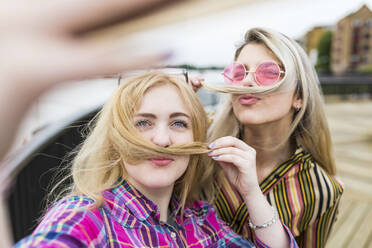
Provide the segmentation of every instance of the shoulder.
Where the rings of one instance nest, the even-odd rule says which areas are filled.
[[[327,208],[328,208],[339,202],[341,196],[343,192],[343,186],[335,177],[331,175],[317,163],[309,153],[303,152],[299,159],[289,171],[286,175],[287,179],[298,185],[298,189],[308,196],[314,196],[311,198],[315,199],[321,203]]]
[[[44,225],[53,225],[57,223],[61,225],[74,227],[73,226],[84,224],[86,222],[94,222],[99,214],[99,210],[95,207],[94,202],[92,199],[82,196],[73,196],[62,199],[51,206],[42,220],[38,228],[43,228]]]
[[[99,210],[94,205],[94,201],[89,198],[81,196],[72,196],[64,198],[52,205],[40,223],[30,236],[26,237],[21,243],[28,244],[27,247],[32,247],[35,242],[40,243],[40,245],[47,247],[50,245],[52,246],[59,242],[64,243],[69,243],[73,247],[77,247],[91,244],[95,240],[97,239],[99,234],[102,233],[103,223]]]

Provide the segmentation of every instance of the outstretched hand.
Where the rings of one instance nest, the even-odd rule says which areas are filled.
[[[79,32],[106,21],[110,15],[116,16],[121,12],[123,18],[131,16],[132,12],[137,12],[162,0],[139,0],[135,1],[115,0],[102,1],[98,0],[65,0],[63,1],[32,2],[8,1],[3,2],[0,11],[0,31],[1,35],[0,44],[1,57],[0,64],[0,74],[9,81],[3,81],[2,84],[18,82],[22,82],[22,87],[45,89],[58,82],[115,73],[125,70],[150,66],[164,58],[164,54],[149,54],[145,56],[137,57],[141,48],[121,52],[119,47],[113,47],[113,44],[95,44],[84,39]],[[25,83],[35,83],[29,85]]]
[[[0,112],[1,125],[0,130],[0,161],[9,148],[14,137],[18,126],[27,109],[36,98],[59,82],[82,79],[116,73],[127,70],[150,67],[166,58],[168,53],[160,53],[140,55],[141,48],[122,51],[120,47],[116,47],[111,44],[96,43],[90,42],[83,38],[83,33],[108,24],[119,18],[127,21],[136,16],[143,10],[148,11],[170,1],[164,0],[78,0],[24,1],[4,0],[0,9]]]
[[[29,106],[43,93],[58,83],[73,80],[77,80],[121,72],[126,70],[146,68],[154,65],[168,57],[169,52],[140,55],[142,48],[128,50],[123,51],[121,47],[106,43],[93,43],[84,38],[83,34],[114,23],[118,21],[129,21],[139,15],[144,11],[147,13],[174,0],[52,0],[48,1],[10,0],[1,1],[0,15],[0,117],[0,163],[10,148],[18,127]],[[3,191],[6,186],[2,180],[2,187],[0,191],[0,236],[2,247],[11,247],[10,229],[7,220]]]

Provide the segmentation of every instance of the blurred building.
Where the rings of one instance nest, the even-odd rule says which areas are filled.
[[[360,9],[355,12],[350,14],[339,21],[338,22],[334,31],[332,42],[331,67],[333,73],[338,74],[342,74],[346,72],[351,72],[364,71],[372,69],[372,41],[371,37],[372,31],[372,11],[364,4]]]
[[[317,26],[307,32],[304,38],[304,42],[303,46],[307,54],[308,54],[313,65],[315,65],[317,60],[318,52],[317,50],[319,41],[324,32],[330,30],[330,27],[321,26]]]

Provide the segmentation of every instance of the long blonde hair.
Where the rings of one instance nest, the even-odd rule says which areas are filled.
[[[123,162],[137,163],[158,154],[191,155],[185,174],[175,182],[174,193],[180,198],[182,212],[185,205],[198,199],[201,189],[199,183],[199,171],[202,171],[201,154],[207,152],[206,145],[207,116],[201,103],[196,95],[186,82],[177,77],[154,71],[133,77],[124,82],[106,104],[97,116],[92,130],[82,145],[72,163],[71,174],[74,183],[69,187],[67,196],[74,195],[84,195],[94,200],[95,206],[100,206],[103,200],[102,192],[107,189],[113,188],[121,184],[127,175]],[[158,146],[143,138],[133,124],[133,117],[139,107],[146,92],[154,86],[168,84],[175,86],[179,91],[190,113],[194,142],[190,144],[173,145],[166,148]]]
[[[209,88],[217,91],[229,93],[243,93],[264,94],[295,86],[295,95],[302,100],[302,107],[300,111],[295,114],[288,134],[285,140],[292,139],[307,152],[311,153],[316,162],[326,171],[332,175],[336,174],[336,169],[330,133],[324,111],[324,104],[322,100],[319,80],[315,71],[303,49],[293,40],[280,33],[271,30],[260,28],[254,28],[247,31],[243,42],[237,49],[235,53],[235,61],[244,47],[248,44],[259,44],[263,45],[277,57],[285,71],[285,76],[278,84],[268,87],[244,87],[236,88],[226,87],[206,86]],[[208,139],[210,142],[220,137],[227,136],[239,137],[242,127],[233,112],[230,94],[225,102],[208,130]],[[206,173],[206,177],[216,174],[216,166],[210,166]],[[210,161],[211,165],[216,162]]]

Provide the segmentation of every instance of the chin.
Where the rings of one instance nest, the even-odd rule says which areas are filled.
[[[168,188],[173,186],[178,177],[171,175],[163,173],[160,175],[156,173],[148,173],[150,174],[146,177],[138,177],[133,179],[137,180],[135,181],[144,187],[149,188],[147,189],[152,189],[156,190],[157,189],[163,189]]]
[[[129,182],[130,182],[140,190],[142,188],[147,190],[154,189],[164,189],[172,187],[176,181],[178,179],[185,173],[187,166],[188,161],[180,163],[175,163],[168,166],[159,167],[154,165],[150,163],[144,163],[136,165],[130,165],[126,164],[126,168],[128,175]]]
[[[155,189],[167,188],[174,185],[175,181],[176,180],[165,180],[157,179],[153,178],[155,179],[147,180],[147,181],[143,183],[146,187],[150,188]]]
[[[243,114],[239,116],[236,117],[241,124],[246,125],[258,125],[263,123],[264,121],[260,118],[254,115],[248,114]]]

